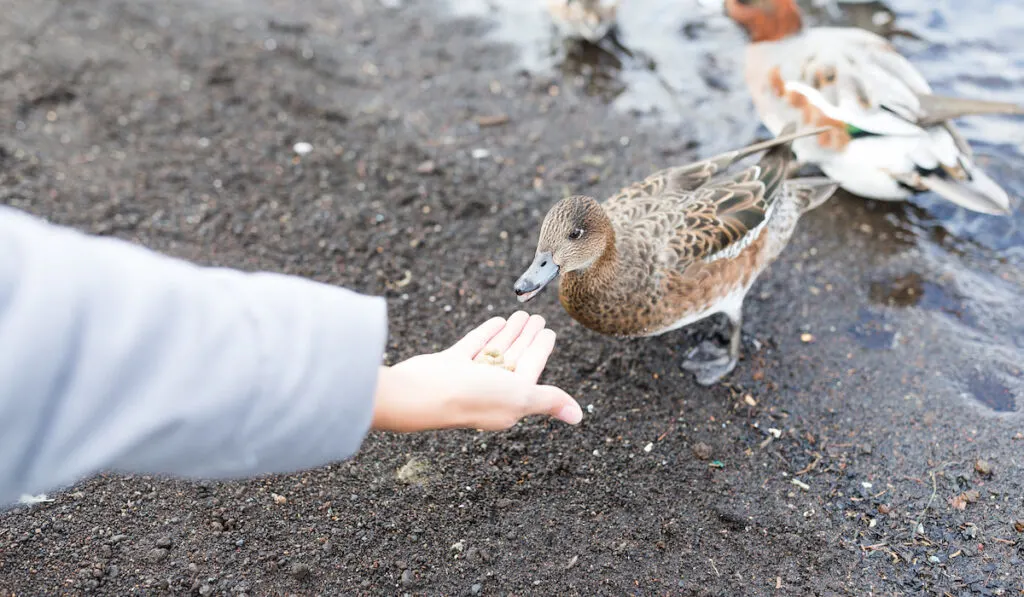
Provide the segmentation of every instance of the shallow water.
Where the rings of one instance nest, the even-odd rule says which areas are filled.
[[[929,327],[940,340],[931,350],[937,363],[956,363],[937,372],[964,395],[996,412],[1024,409],[1024,204],[1024,117],[970,117],[957,122],[975,150],[978,163],[1011,193],[1014,215],[1004,218],[972,214],[927,194],[914,199],[911,204],[881,209],[874,216],[893,232],[874,245],[877,272],[864,272],[873,281],[865,291],[870,300],[848,331],[852,340],[871,350],[891,350],[900,337],[892,322],[903,319]],[[622,0],[616,30],[596,45],[562,40],[546,12],[544,0],[456,0],[449,4],[457,16],[480,17],[493,22],[492,37],[518,47],[521,62],[514,67],[576,79],[588,92],[608,102],[615,109],[636,116],[639,126],[652,124],[671,131],[682,140],[698,142],[703,156],[750,142],[767,133],[759,124],[741,80],[743,36],[711,0]],[[887,36],[929,78],[936,92],[1024,103],[1024,3],[1004,0],[913,0],[827,3],[822,0],[803,0],[807,23],[860,26]]]

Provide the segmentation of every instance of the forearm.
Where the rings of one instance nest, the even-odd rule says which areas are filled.
[[[197,476],[228,477],[286,471],[315,466],[353,454],[370,425],[378,370],[386,336],[385,301],[293,277],[197,267],[120,241],[90,237],[45,224],[0,207],[0,504],[24,492],[41,491],[102,470]]]

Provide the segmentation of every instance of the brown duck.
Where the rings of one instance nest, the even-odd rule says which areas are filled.
[[[726,315],[731,325],[727,350],[707,340],[689,352],[682,367],[695,373],[701,385],[715,384],[734,369],[740,353],[743,298],[759,275],[785,248],[801,215],[823,203],[838,186],[824,177],[784,180],[792,155],[790,147],[792,140],[828,130],[821,127],[797,133],[784,132],[778,138],[684,166],[662,170],[624,189],[602,203],[588,196],[572,196],[559,201],[544,218],[534,261],[513,287],[521,303],[530,300],[560,274],[559,302],[574,319],[595,332],[618,337],[652,336],[675,330],[720,312]],[[722,172],[740,159],[767,150],[759,162],[728,174]]]

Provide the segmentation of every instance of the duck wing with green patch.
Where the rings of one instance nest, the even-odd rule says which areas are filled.
[[[900,192],[894,181],[914,192],[933,190],[952,202],[973,210],[988,213],[1006,213],[1010,202],[1004,191],[974,164],[969,146],[958,141],[956,131],[948,119],[970,113],[1012,113],[1012,104],[936,97],[922,75],[883,38],[868,31],[852,28],[813,28],[778,42],[752,45],[752,59],[763,68],[768,85],[753,90],[764,122],[775,132],[785,124],[819,125],[827,124],[840,129],[840,133],[823,136],[817,145],[805,140],[794,145],[799,161],[818,165],[850,189],[878,198],[898,198]],[[879,178],[876,182],[865,178],[866,171]]]

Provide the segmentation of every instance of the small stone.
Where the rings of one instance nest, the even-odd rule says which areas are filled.
[[[162,536],[155,541],[155,547],[167,549],[171,548],[172,544],[173,544],[172,540],[170,536]]]
[[[213,593],[213,587],[208,584],[202,584],[198,590],[199,596],[205,597]]]
[[[744,398],[744,402],[748,405],[752,407],[756,407],[757,403],[755,399],[749,394],[747,394]]]
[[[250,591],[251,585],[248,581],[242,580],[237,583],[232,587],[231,592],[238,594],[242,593],[246,593]]]
[[[197,564],[193,562],[192,562],[188,564],[187,568],[191,574],[197,574],[199,569]]]
[[[164,548],[154,548],[148,552],[146,556],[147,560],[153,563],[158,563],[164,560],[168,555],[168,550]]]
[[[311,574],[312,570],[308,565],[301,563],[296,563],[291,566],[290,573],[292,577],[298,580],[302,580],[306,578]]]
[[[282,505],[287,503],[287,499],[285,496],[273,493],[271,495],[274,502],[276,504]]]
[[[416,581],[414,573],[411,569],[407,569],[402,572],[400,583],[401,582],[402,586],[408,588],[414,586]]]
[[[299,142],[294,144],[293,151],[300,156],[308,154],[313,151],[313,146],[307,142]]]
[[[800,336],[800,340],[805,343],[810,343],[814,342],[814,338],[815,339],[813,335],[809,333],[802,333]]]
[[[936,556],[933,555],[928,557],[928,561],[933,564],[938,564],[940,563],[940,559]]]
[[[495,114],[497,115],[483,116],[478,116],[476,119],[478,126],[483,127],[499,126],[509,122],[509,117],[505,114]]]
[[[1013,523],[1013,527],[1016,532],[1020,533],[1024,533],[1024,519],[1019,519],[1021,520],[1017,520]]]
[[[321,548],[321,549],[325,555],[331,555],[333,550],[333,546],[331,542],[325,542]]]
[[[117,578],[119,575],[119,567],[115,565],[112,565],[107,568],[106,574],[111,578]]]
[[[427,160],[417,165],[417,172],[421,174],[433,174],[436,170],[436,163],[432,160]]]
[[[699,442],[692,447],[692,451],[695,457],[701,460],[707,460],[711,458],[712,454],[712,448],[704,442]]]
[[[482,584],[478,583],[471,585],[470,590],[473,595],[477,595],[481,593],[482,589]]]
[[[491,155],[489,150],[482,148],[477,148],[472,150],[471,154],[474,159],[481,160],[486,158]]]
[[[975,471],[979,474],[983,476],[987,476],[992,474],[993,470],[993,466],[990,462],[984,459],[978,459],[975,464]]]

